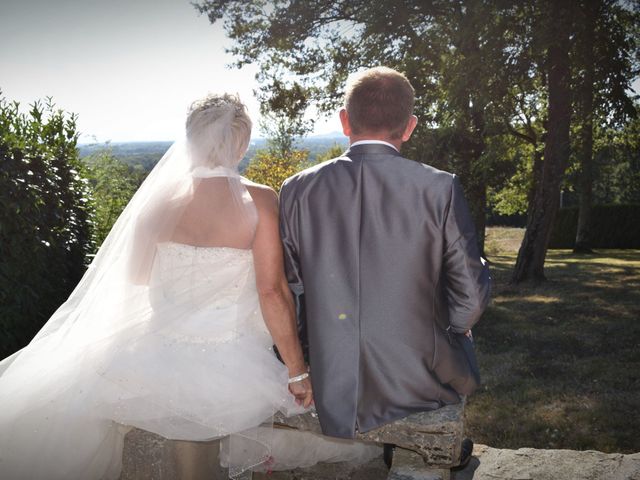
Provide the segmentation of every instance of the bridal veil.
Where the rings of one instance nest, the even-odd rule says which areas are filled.
[[[135,349],[157,334],[179,343],[183,334],[197,339],[198,332],[184,332],[184,318],[197,318],[218,291],[224,291],[236,277],[226,272],[227,263],[218,261],[216,271],[205,272],[214,278],[215,291],[200,292],[187,278],[193,271],[183,263],[168,267],[171,272],[160,279],[151,276],[159,245],[173,242],[197,248],[222,247],[250,252],[258,219],[254,203],[236,168],[248,146],[252,124],[237,97],[224,95],[208,97],[193,104],[187,121],[185,138],[174,143],[154,168],[124,210],[72,294],[26,347],[0,363],[0,477],[16,479],[118,478],[125,425],[135,425],[173,439],[204,440],[234,432],[240,433],[231,439],[227,453],[232,475],[263,461],[270,429],[249,429],[268,419],[269,409],[286,408],[291,399],[273,398],[266,402],[273,407],[246,413],[243,402],[251,402],[239,392],[234,411],[213,415],[211,405],[202,405],[202,399],[190,399],[191,392],[171,383],[171,379],[183,379],[191,374],[180,365],[173,366],[167,358],[143,359],[139,355],[155,356],[154,350]],[[250,313],[234,305],[226,305],[225,328],[213,325],[207,335],[230,339],[244,334]],[[258,368],[239,380],[251,384],[252,379],[276,375],[272,381],[286,386],[286,371],[262,371]],[[209,377],[191,379],[195,389],[200,381],[214,389],[219,379],[213,371]],[[229,341],[229,363],[250,352],[236,351]],[[147,370],[132,378],[137,361],[146,362]],[[172,296],[167,299],[165,282],[170,282]],[[203,347],[196,339],[193,349]]]

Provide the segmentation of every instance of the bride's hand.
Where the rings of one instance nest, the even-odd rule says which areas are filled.
[[[312,387],[310,377],[305,378],[305,379],[289,384],[289,391],[294,395],[296,403],[303,406],[307,409],[313,402],[313,398]]]

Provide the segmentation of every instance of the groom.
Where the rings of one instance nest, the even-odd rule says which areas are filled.
[[[463,350],[456,345],[455,334],[468,334],[488,303],[490,286],[489,272],[477,249],[474,227],[457,176],[404,158],[398,150],[410,138],[418,119],[413,115],[414,89],[402,74],[381,66],[361,73],[348,82],[341,117],[344,134],[350,138],[350,147],[344,155],[303,171],[284,182],[281,192],[281,230],[289,285],[297,300],[301,326],[307,333],[315,403],[323,433],[330,436],[349,438],[414,413],[460,402],[460,395],[471,394],[478,384]]]

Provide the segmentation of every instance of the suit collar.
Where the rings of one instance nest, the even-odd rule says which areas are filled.
[[[402,156],[396,149],[391,146],[383,144],[373,143],[367,143],[365,144],[361,144],[350,146],[345,154],[346,156],[355,155],[385,155]]]
[[[351,143],[351,146],[354,147],[360,144],[381,144],[385,145],[390,146],[396,150],[399,151],[395,146],[388,142],[381,140],[373,139],[369,139],[371,140],[361,140]]]

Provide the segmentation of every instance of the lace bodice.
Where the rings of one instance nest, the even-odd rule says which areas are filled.
[[[151,303],[158,319],[162,318],[158,333],[172,341],[196,343],[219,344],[236,340],[248,330],[262,335],[265,345],[271,346],[271,341],[260,312],[256,285],[252,251],[225,247],[199,247],[172,242],[158,244],[150,284]]]
[[[247,289],[255,290],[255,275],[251,250],[222,247],[200,247],[174,242],[158,243],[151,279],[152,289],[160,291],[165,300],[174,303],[192,302],[201,306],[210,305],[224,307],[236,302]]]

